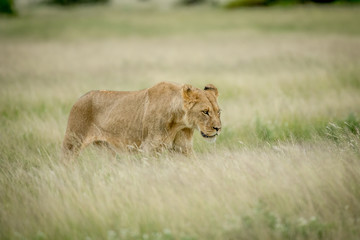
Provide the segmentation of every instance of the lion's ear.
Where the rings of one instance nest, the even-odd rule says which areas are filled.
[[[182,88],[181,93],[182,93],[182,97],[184,101],[185,105],[191,105],[196,102],[197,102],[198,98],[198,93],[196,93],[194,88],[190,85],[189,84],[185,84]]]
[[[218,90],[213,84],[209,84],[205,86],[204,89],[204,90],[208,91],[212,91],[214,93],[215,97],[218,97]]]

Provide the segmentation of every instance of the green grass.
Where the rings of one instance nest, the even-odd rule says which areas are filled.
[[[357,20],[360,10],[358,6],[307,6],[242,9],[234,11],[204,7],[164,9],[150,7],[134,8],[119,6],[93,6],[66,8],[39,7],[20,9],[18,18],[0,18],[0,53],[0,81],[0,239],[264,239],[357,239],[360,234],[360,107],[360,33]],[[60,148],[70,108],[77,98],[92,89],[135,90],[149,87],[161,81],[188,83],[200,88],[211,82],[218,87],[220,94],[219,100],[222,110],[223,131],[215,144],[207,144],[197,132],[194,141],[195,157],[189,159],[167,153],[154,157],[121,153],[115,156],[93,147],[86,148],[76,161],[69,164],[60,161]]]

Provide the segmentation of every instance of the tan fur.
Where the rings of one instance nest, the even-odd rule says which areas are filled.
[[[74,105],[71,110],[63,144],[63,152],[66,157],[76,156],[80,150],[89,144],[103,142],[113,150],[131,150],[136,149],[146,152],[158,151],[164,148],[188,155],[192,154],[192,140],[194,128],[200,130],[204,138],[214,140],[221,130],[220,111],[217,101],[218,91],[216,87],[210,84],[201,90],[190,85],[180,85],[163,82],[150,88],[134,92],[114,91],[91,91],[80,98]]]

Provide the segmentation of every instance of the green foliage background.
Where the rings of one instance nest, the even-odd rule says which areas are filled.
[[[13,14],[15,14],[15,12],[13,0],[0,0],[0,13]]]

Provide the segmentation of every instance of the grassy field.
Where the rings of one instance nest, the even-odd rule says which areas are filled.
[[[240,239],[358,239],[360,235],[360,29],[358,22],[360,6],[316,6],[260,8],[228,11],[204,7],[167,9],[95,6],[64,9],[44,7],[24,9],[17,18],[0,17],[0,239],[149,239],[153,240]],[[161,81],[188,83],[200,88],[209,83],[216,85],[220,93],[219,102],[223,110],[223,131],[216,144],[208,144],[196,133],[194,144],[196,156],[190,159],[165,153],[157,158],[119,153],[116,157],[95,148],[87,148],[75,162],[66,164],[60,160],[60,148],[70,108],[79,96],[92,89],[135,90],[149,87]]]

